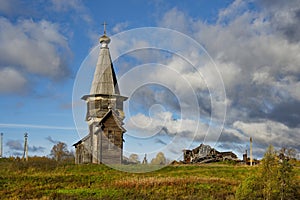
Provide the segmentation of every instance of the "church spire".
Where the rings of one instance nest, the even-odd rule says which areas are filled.
[[[116,77],[111,59],[109,50],[108,45],[109,44],[111,40],[110,39],[106,34],[106,25],[108,25],[104,22],[104,33],[105,34],[100,37],[99,41],[101,45],[100,51],[95,71],[91,89],[90,92],[91,95],[97,94],[112,95],[120,95],[119,89]]]
[[[104,23],[104,34],[100,37],[99,41],[101,45],[92,83],[90,94],[82,96],[82,99],[86,101],[87,105],[86,121],[87,121],[89,128],[89,134],[75,144],[76,152],[75,163],[94,163],[117,164],[121,164],[123,157],[123,135],[126,131],[123,127],[123,120],[125,116],[123,109],[123,102],[127,100],[127,97],[121,96],[119,90],[115,72],[113,66],[108,46],[110,39],[106,34],[106,23]]]
[[[110,39],[106,34],[106,25],[108,25],[105,21],[102,25],[104,26],[104,35],[101,36],[99,40],[99,41],[101,45],[101,47],[108,47],[108,43],[109,44],[111,40]]]

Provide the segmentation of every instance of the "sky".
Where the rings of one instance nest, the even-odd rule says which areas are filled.
[[[157,0],[146,1],[140,0],[117,1],[43,0],[36,1],[0,0],[0,7],[0,132],[3,132],[4,156],[22,156],[23,150],[24,133],[28,132],[29,155],[48,156],[53,145],[60,141],[65,142],[70,150],[74,150],[72,145],[87,134],[84,118],[86,106],[80,97],[89,92],[93,69],[99,49],[98,40],[103,33],[103,21],[107,22],[107,35],[111,37],[110,49],[119,82],[121,93],[129,97],[125,105],[125,126],[126,130],[124,147],[125,155],[137,153],[141,160],[145,152],[153,157],[158,151],[163,151],[169,159],[181,159],[182,149],[195,147],[204,142],[219,150],[232,151],[240,156],[249,146],[249,137],[253,138],[254,156],[260,158],[270,143],[277,148],[288,147],[300,150],[300,1],[260,0],[167,1]]]

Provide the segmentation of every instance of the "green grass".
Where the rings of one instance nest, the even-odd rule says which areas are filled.
[[[103,199],[215,199],[234,199],[236,189],[243,179],[252,173],[256,173],[256,167],[218,164],[198,165],[179,165],[169,166],[153,172],[145,173],[131,173],[118,171],[110,168],[104,165],[95,165],[91,164],[83,165],[76,165],[69,163],[59,163],[46,159],[37,159],[26,162],[17,161],[10,159],[0,159],[0,199]],[[300,174],[299,168],[296,168],[296,173]]]

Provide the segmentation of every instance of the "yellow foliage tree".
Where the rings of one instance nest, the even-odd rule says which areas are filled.
[[[241,184],[237,190],[236,195],[236,199],[243,200],[259,199],[270,200],[287,200],[300,199],[300,191],[299,184],[295,181],[298,180],[294,177],[293,168],[289,161],[289,157],[283,153],[277,154],[272,145],[270,145],[267,150],[261,163],[257,174],[252,175],[245,180]]]
[[[165,165],[166,163],[166,159],[165,155],[161,152],[159,152],[156,156],[156,157],[151,160],[151,164],[156,165]]]

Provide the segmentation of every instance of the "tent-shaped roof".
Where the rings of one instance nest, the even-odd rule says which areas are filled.
[[[111,39],[104,34],[100,39],[101,46],[99,55],[95,70],[94,77],[91,88],[90,93],[92,95],[96,94],[111,95],[120,95],[119,89],[116,77],[111,59],[110,53],[109,50],[108,45]]]

